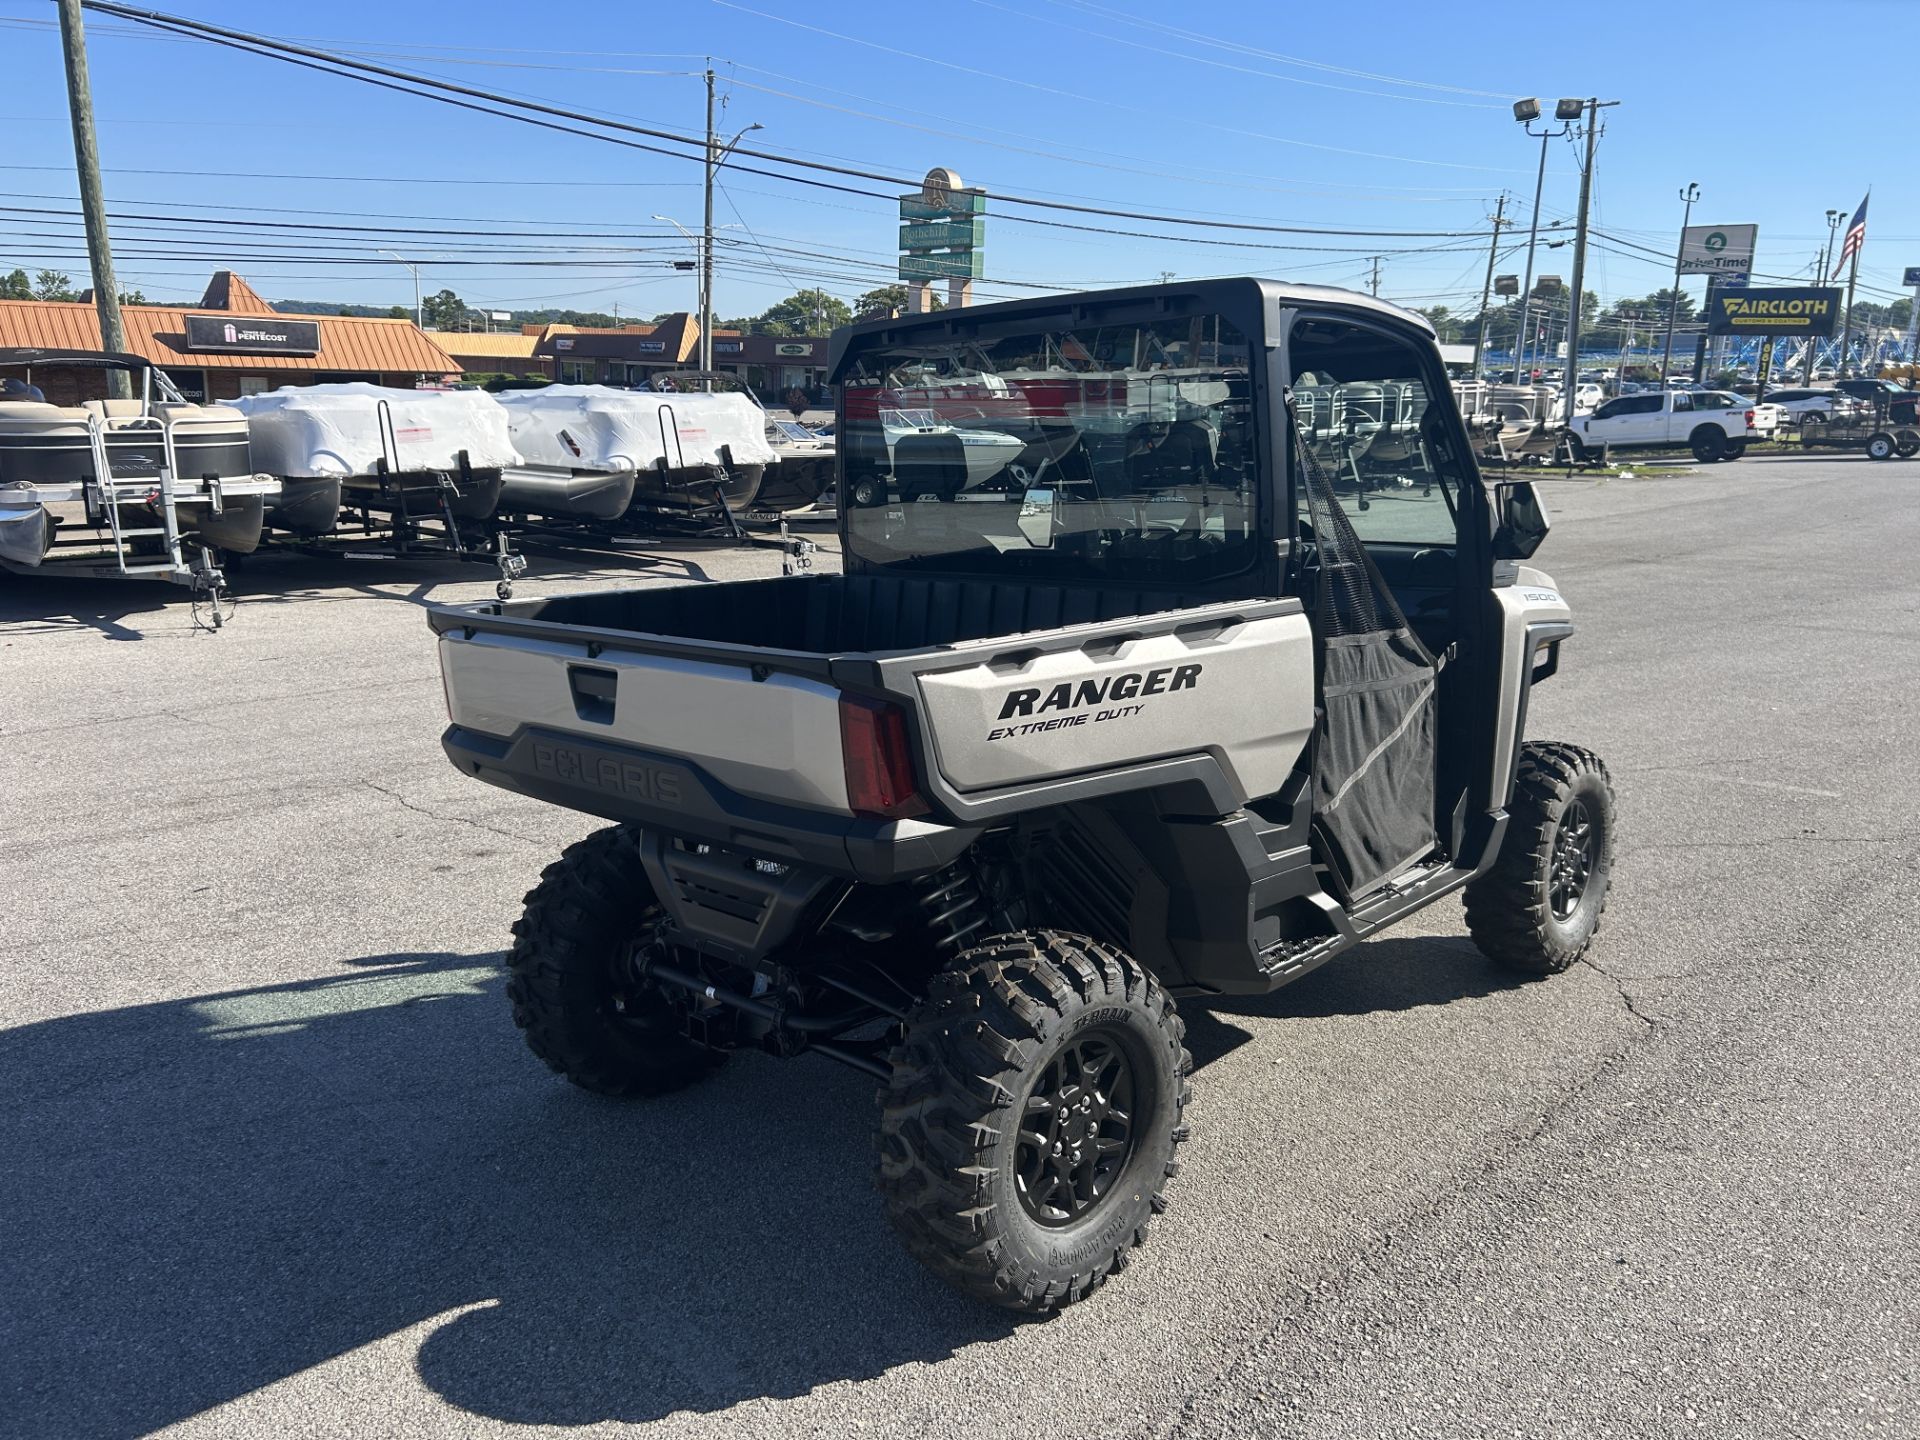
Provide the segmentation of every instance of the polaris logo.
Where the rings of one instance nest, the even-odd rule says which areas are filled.
[[[673,771],[635,761],[582,752],[567,746],[536,742],[532,748],[533,769],[566,783],[608,790],[632,799],[677,806],[682,798],[679,779]]]
[[[1195,688],[1203,667],[1198,663],[1136,672],[1126,672],[1093,680],[1059,683],[1044,691],[1038,688],[1015,689],[1006,696],[998,718],[1003,720],[1016,716],[1031,716]]]

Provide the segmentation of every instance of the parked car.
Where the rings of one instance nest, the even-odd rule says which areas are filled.
[[[1844,393],[1874,408],[1889,406],[1897,399],[1911,400],[1915,393],[1889,380],[1881,378],[1838,379],[1832,387],[1835,391]]]
[[[1865,406],[1851,396],[1829,388],[1786,388],[1768,391],[1766,398],[1769,403],[1782,407],[1788,418],[1788,423],[1798,425],[1807,423],[1810,416],[1814,424],[1852,418],[1865,410]]]
[[[1589,412],[1605,402],[1607,397],[1602,385],[1595,382],[1584,382],[1577,385],[1574,396],[1575,408],[1577,412]]]
[[[1694,392],[1673,389],[1616,397],[1586,416],[1576,415],[1569,427],[1577,455],[1602,449],[1686,445],[1702,463],[1740,456],[1752,432],[1752,413],[1743,399],[1728,392]]]

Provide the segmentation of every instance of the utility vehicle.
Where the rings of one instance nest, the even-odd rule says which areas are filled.
[[[1614,805],[1603,763],[1580,747],[1522,741],[1530,688],[1554,673],[1572,616],[1552,580],[1523,564],[1547,533],[1546,511],[1528,483],[1485,487],[1472,460],[1431,330],[1418,316],[1350,292],[1241,278],[1072,295],[861,323],[834,337],[840,493],[868,496],[840,510],[845,572],[435,608],[453,763],[482,780],[614,821],[546,869],[514,930],[508,995],[533,1052],[583,1088],[612,1095],[657,1095],[702,1078],[736,1049],[827,1056],[879,1082],[877,1188],[910,1251],[965,1292],[1016,1310],[1042,1313],[1081,1299],[1129,1261],[1175,1173],[1191,1065],[1175,1001],[1273,990],[1441,896],[1465,892],[1468,930],[1492,960],[1533,974],[1564,970],[1588,949],[1608,894]],[[958,484],[887,436],[883,412],[904,406],[1025,442],[995,477]],[[1307,425],[1304,394],[1359,420]],[[1413,426],[1376,424],[1384,391]]]

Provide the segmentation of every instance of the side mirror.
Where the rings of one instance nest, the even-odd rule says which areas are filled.
[[[1028,489],[1024,493],[1016,521],[1016,526],[1030,547],[1037,548],[1052,548],[1055,536],[1055,497],[1052,489]]]
[[[1494,558],[1501,560],[1523,560],[1531,557],[1545,540],[1551,528],[1551,521],[1544,501],[1532,481],[1502,482],[1496,486],[1498,520],[1492,543]]]

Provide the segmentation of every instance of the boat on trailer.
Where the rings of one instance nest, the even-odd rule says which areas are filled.
[[[688,514],[746,509],[755,500],[768,467],[779,459],[766,437],[764,413],[750,397],[740,392],[636,391],[597,385],[553,385],[537,389],[505,391],[496,398],[509,416],[510,435],[523,463],[506,474],[500,506],[509,513],[606,520],[657,512]]]
[[[355,382],[283,388],[234,402],[251,422],[256,459],[283,482],[282,498],[271,515],[273,525],[308,539],[334,532],[342,507],[414,518],[443,514],[478,524],[492,515],[500,502],[504,471],[519,463],[502,409],[492,396],[472,390],[410,390]]]
[[[23,382],[0,395],[0,566],[12,571],[100,578],[148,577],[215,590],[223,583],[215,552],[249,554],[260,542],[267,505],[279,494],[276,480],[253,469],[248,419],[232,406],[188,403],[164,373],[142,356],[116,352],[35,348],[0,350],[0,376]],[[96,369],[126,373],[136,395],[64,406],[48,403],[33,381],[35,369]]]

